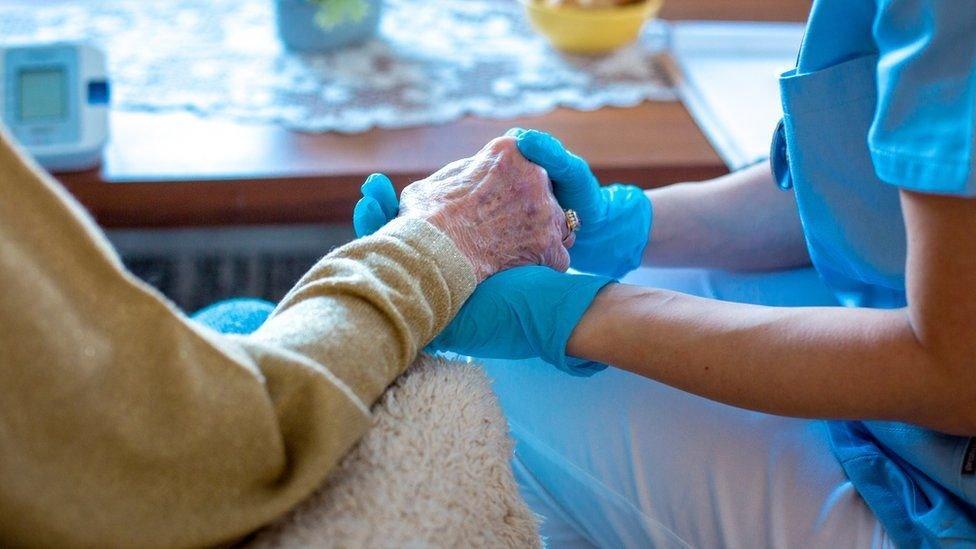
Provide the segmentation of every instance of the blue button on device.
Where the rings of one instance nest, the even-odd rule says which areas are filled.
[[[108,105],[110,97],[110,90],[108,81],[102,80],[88,82],[88,90],[87,100],[90,105]]]
[[[77,171],[97,166],[108,137],[108,119],[109,87],[104,54],[93,46],[82,43],[54,43],[0,48],[0,119],[41,165],[51,171]]]

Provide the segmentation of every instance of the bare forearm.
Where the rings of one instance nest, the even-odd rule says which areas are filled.
[[[571,355],[604,362],[720,402],[775,414],[813,418],[902,420],[965,435],[971,428],[957,413],[972,390],[958,388],[958,375],[942,367],[917,340],[905,310],[882,310],[827,308],[773,308],[719,302],[661,290],[616,285],[604,289],[574,332],[567,349]]]
[[[653,229],[644,256],[644,265],[670,267],[699,267],[746,271],[798,267],[809,262],[802,231],[792,194],[777,189],[770,173],[768,162],[704,183],[677,184],[648,192],[654,211]]]

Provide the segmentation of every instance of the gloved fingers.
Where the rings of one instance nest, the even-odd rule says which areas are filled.
[[[386,175],[379,173],[374,173],[369,176],[361,187],[362,194],[366,197],[371,197],[376,200],[386,218],[387,222],[393,219],[398,215],[399,209],[399,204],[394,186],[391,181]]]
[[[558,197],[560,190],[575,191],[588,190],[589,187],[598,185],[586,161],[565,148],[557,139],[549,134],[533,130],[527,130],[517,136],[516,141],[519,150],[528,160],[546,169],[550,178],[556,185],[556,192]]]
[[[374,233],[384,226],[388,221],[378,201],[371,196],[363,196],[357,203],[354,209],[353,216],[353,223],[355,232],[357,237],[367,236]]]
[[[506,131],[504,135],[517,138],[526,132],[528,130],[518,127],[513,127]]]

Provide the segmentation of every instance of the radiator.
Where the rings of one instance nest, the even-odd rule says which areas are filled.
[[[134,274],[159,290],[187,312],[193,312],[216,301],[232,297],[258,297],[274,302],[278,301],[308,269],[330,250],[352,238],[352,229],[344,226],[288,226],[284,227],[111,231],[108,236],[118,250],[125,264]]]

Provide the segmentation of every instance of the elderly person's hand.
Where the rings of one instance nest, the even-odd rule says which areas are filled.
[[[360,235],[373,231],[359,230],[371,215],[382,223],[394,216],[423,218],[447,234],[471,263],[480,282],[493,273],[520,265],[544,265],[564,272],[570,263],[567,248],[572,245],[574,238],[567,228],[565,214],[552,195],[549,179],[544,169],[526,160],[519,151],[513,137],[501,137],[490,142],[474,156],[451,163],[429,177],[411,184],[403,191],[398,208],[395,194],[386,176],[372,176],[364,186],[364,199],[357,205],[354,222]],[[372,193],[365,191],[371,187],[377,189]]]
[[[570,357],[565,354],[566,345],[573,329],[601,289],[613,280],[609,277],[564,274],[541,266],[525,266],[507,270],[489,277],[480,284],[447,328],[430,343],[428,350],[445,350],[487,358],[517,358],[540,357],[572,375],[587,376],[603,369],[604,365]],[[357,236],[371,235],[402,212],[393,185],[383,174],[373,174],[362,186],[363,197],[354,210],[353,220]],[[561,231],[565,226],[565,215],[560,212]],[[405,202],[412,186],[403,192]]]
[[[608,277],[562,273],[541,266],[523,266],[496,273],[480,283],[453,320],[428,346],[428,350],[452,351],[460,354],[488,358],[520,359],[538,356],[573,376],[588,376],[603,369],[604,365],[567,356],[566,347],[573,330],[598,293],[614,279]],[[397,216],[398,204],[392,184],[384,175],[374,173],[363,186],[363,198],[354,210],[354,222],[357,237],[370,235]]]

